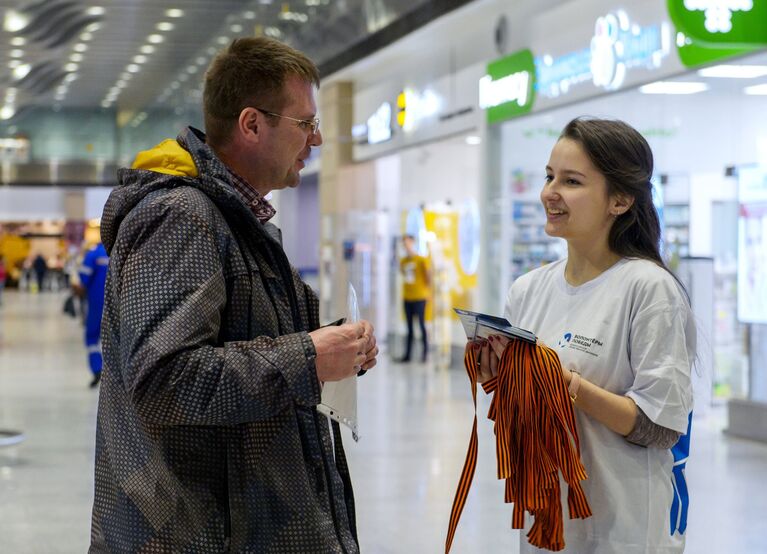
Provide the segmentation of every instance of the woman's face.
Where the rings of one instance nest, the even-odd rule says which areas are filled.
[[[616,198],[608,196],[607,182],[603,174],[593,165],[580,143],[564,137],[556,143],[551,153],[547,167],[545,183],[540,195],[541,201],[546,211],[547,220],[545,230],[548,235],[563,238],[568,241],[588,245],[606,241],[615,216],[625,211]]]

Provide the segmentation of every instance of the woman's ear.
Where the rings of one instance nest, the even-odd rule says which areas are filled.
[[[615,217],[617,217],[627,212],[632,206],[634,202],[634,197],[626,194],[616,194],[611,197],[610,204],[609,213]]]

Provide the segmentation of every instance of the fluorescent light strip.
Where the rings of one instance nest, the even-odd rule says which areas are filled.
[[[762,83],[764,84],[755,85],[744,88],[743,92],[748,95],[767,95],[767,83]]]
[[[639,91],[644,94],[693,94],[706,91],[709,87],[705,83],[691,82],[658,81],[653,83],[639,87]]]
[[[761,65],[718,65],[710,67],[704,68],[698,71],[698,75],[703,77],[718,78],[741,78],[746,79],[762,77],[767,75],[767,66]]]

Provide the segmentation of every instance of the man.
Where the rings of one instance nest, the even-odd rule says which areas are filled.
[[[94,389],[100,381],[102,368],[101,322],[104,303],[105,284],[109,262],[109,258],[103,245],[100,241],[96,246],[88,250],[79,271],[80,284],[75,289],[86,300],[85,337],[85,343],[88,353],[89,366],[92,373],[92,380],[89,386]]]
[[[102,220],[102,238],[110,257],[103,327],[104,361],[96,440],[95,495],[90,552],[358,553],[352,492],[337,423],[331,439],[329,421],[317,412],[322,382],[348,378],[375,365],[378,350],[371,325],[367,322],[319,328],[317,298],[291,267],[278,240],[279,231],[267,221],[275,212],[264,197],[271,190],[298,186],[300,172],[312,148],[322,144],[313,92],[320,80],[315,65],[301,53],[272,39],[248,38],[236,40],[213,60],[206,76],[203,100],[207,137],[192,127],[137,157],[132,170],[120,170],[118,186],[108,200]]]
[[[410,362],[414,338],[413,319],[418,316],[420,327],[423,347],[422,362],[426,362],[428,355],[428,341],[425,323],[425,307],[430,294],[431,278],[431,272],[428,259],[418,254],[415,248],[415,237],[411,235],[404,235],[403,244],[407,254],[400,261],[400,269],[403,276],[403,296],[407,327],[406,351],[404,357],[399,360],[403,362]]]

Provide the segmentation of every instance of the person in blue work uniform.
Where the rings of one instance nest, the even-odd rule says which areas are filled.
[[[102,366],[101,335],[101,322],[104,303],[105,285],[109,261],[109,257],[102,243],[98,244],[87,252],[79,271],[79,276],[83,293],[87,301],[85,324],[85,344],[88,351],[88,358],[90,369],[93,375],[90,387],[95,388],[100,381]]]

